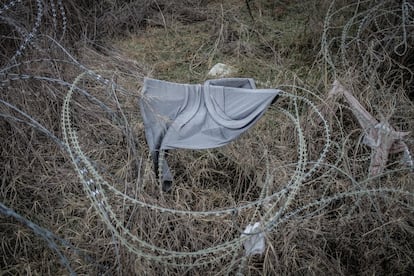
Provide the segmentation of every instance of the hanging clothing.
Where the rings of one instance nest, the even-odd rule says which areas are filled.
[[[274,89],[256,89],[254,80],[250,78],[228,78],[208,80],[203,84],[181,84],[148,78],[145,78],[140,103],[140,107],[144,125],[146,138],[154,163],[154,167],[157,177],[161,177],[164,190],[170,190],[173,178],[167,163],[164,159],[159,169],[160,152],[171,149],[205,149],[223,146],[234,140],[251,127],[262,116],[269,105],[276,100],[280,90]]]

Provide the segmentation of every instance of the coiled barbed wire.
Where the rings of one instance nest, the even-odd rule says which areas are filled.
[[[414,18],[414,5],[407,0],[399,1],[386,0],[386,1],[376,1],[366,0],[347,4],[334,10],[336,2],[332,1],[326,14],[324,22],[324,27],[321,39],[321,51],[323,59],[330,69],[332,74],[336,78],[338,72],[342,69],[354,68],[364,74],[368,80],[373,78],[372,74],[376,76],[378,67],[385,67],[381,70],[386,72],[389,77],[394,78],[398,78],[398,76],[393,76],[394,67],[405,72],[411,80],[414,78],[414,72],[396,60],[395,56],[400,57],[405,56],[413,46],[412,42],[413,36],[409,30],[412,29]],[[338,22],[334,16],[346,13],[352,12],[343,25],[335,26]],[[382,80],[376,80],[378,83],[383,85]],[[336,61],[334,56],[339,56]],[[341,31],[337,34],[337,29]]]
[[[62,264],[68,271],[72,276],[77,275],[71,266],[69,261],[67,257],[62,253],[57,244],[56,241],[62,242],[64,240],[59,238],[47,229],[43,228],[15,212],[14,210],[6,206],[0,202],[0,213],[6,216],[12,217],[21,223],[22,223],[31,229],[35,234],[39,236],[46,241],[48,245],[59,257]],[[69,246],[69,243],[65,241],[64,244]]]
[[[282,223],[286,221],[286,217],[293,211],[288,211],[294,201],[295,196],[306,180],[311,178],[313,173],[321,166],[327,166],[323,163],[329,148],[330,142],[330,131],[328,123],[313,103],[305,97],[296,95],[283,91],[280,96],[292,99],[294,107],[292,112],[282,108],[275,108],[290,119],[295,127],[299,139],[298,152],[299,158],[296,164],[296,168],[291,179],[282,190],[269,195],[264,192],[268,186],[265,184],[258,200],[243,205],[225,209],[196,211],[167,208],[141,201],[131,197],[103,179],[96,166],[82,151],[79,142],[76,132],[71,125],[71,98],[75,92],[82,93],[78,85],[82,78],[91,78],[100,83],[110,82],[93,71],[88,70],[78,76],[74,82],[70,84],[70,89],[65,98],[62,114],[62,130],[64,134],[65,146],[71,153],[71,159],[80,178],[87,196],[105,224],[114,234],[117,239],[131,252],[142,258],[173,266],[186,266],[190,267],[206,265],[228,256],[238,256],[244,240],[249,237],[237,238],[216,246],[193,252],[177,252],[154,246],[132,234],[129,229],[125,228],[110,204],[107,194],[111,193],[128,201],[140,208],[148,209],[162,213],[168,213],[173,215],[195,219],[210,216],[222,216],[238,214],[250,208],[255,208],[255,211],[264,206],[266,211],[261,220],[263,227],[260,231],[271,232]],[[302,127],[299,119],[300,115],[298,111],[298,101],[304,102],[322,119],[326,141],[317,161],[308,161],[306,139],[301,131]],[[50,82],[50,78],[20,74],[11,74],[7,76],[19,80],[35,79]],[[318,204],[323,205],[326,200],[321,198],[320,203],[316,203],[308,208]],[[187,258],[198,258],[197,262],[190,262]],[[277,204],[281,202],[283,197],[285,202],[279,208]],[[372,193],[368,191],[354,194],[361,194]],[[67,82],[58,83],[68,87]],[[99,105],[99,101],[94,103]]]
[[[0,15],[16,5],[17,4],[22,2],[22,0],[12,0],[2,6],[0,9]]]
[[[172,265],[186,265],[176,262],[176,258],[197,257],[215,253],[219,257],[231,255],[235,256],[241,247],[243,240],[231,241],[225,246],[220,246],[200,251],[198,255],[188,255],[165,251],[161,248],[155,248],[141,240],[134,240],[133,235],[123,232],[122,224],[112,209],[106,194],[112,193],[129,201],[139,207],[148,209],[163,213],[168,213],[179,216],[187,216],[193,218],[200,218],[208,216],[224,216],[239,213],[249,208],[258,208],[266,203],[273,203],[265,207],[267,211],[262,221],[265,227],[263,231],[272,231],[282,223],[313,207],[326,204],[339,198],[367,194],[399,193],[405,196],[412,196],[412,193],[405,193],[398,190],[385,189],[371,190],[361,190],[339,194],[329,198],[324,198],[291,211],[287,211],[305,180],[311,178],[313,174],[318,168],[328,164],[323,164],[331,142],[329,128],[327,122],[322,120],[325,131],[325,145],[316,163],[307,159],[306,140],[302,133],[297,133],[299,142],[298,151],[299,159],[294,173],[289,183],[280,191],[266,196],[262,193],[257,201],[233,208],[199,211],[179,210],[167,208],[137,200],[120,191],[113,185],[103,180],[94,163],[83,154],[79,155],[81,149],[77,135],[69,135],[65,137],[70,142],[64,144],[73,147],[73,162],[80,177],[86,193],[92,204],[100,214],[103,221],[116,235],[129,250],[141,257]],[[72,93],[84,91],[76,85],[79,80],[71,83],[49,77],[33,76],[26,74],[12,74],[5,76],[4,85],[10,80],[26,80],[33,79],[58,83],[67,87],[73,87]],[[295,110],[295,115],[284,109],[278,109],[281,113],[286,115],[293,123],[297,131],[300,131],[301,127],[297,111],[297,100],[305,102],[321,117],[320,113],[313,103],[304,97],[283,92],[282,96],[294,98]],[[109,81],[93,71],[83,67],[78,67],[87,72],[82,78],[88,75],[100,83],[108,84]],[[57,4],[63,19],[63,30],[67,29],[65,11],[61,0],[57,0]],[[0,9],[0,14],[22,1],[9,1],[9,6],[5,5]],[[69,120],[62,120],[62,126],[70,127],[70,100],[67,106]],[[214,261],[215,256],[195,264],[199,265],[209,264]],[[287,197],[281,208],[276,205],[283,197]],[[403,1],[406,10],[413,8],[407,1]],[[344,30],[343,40],[348,39]],[[331,58],[328,50],[325,57]],[[366,15],[363,20],[371,19]],[[346,28],[351,28],[352,21]],[[308,165],[312,165],[311,169],[307,170]],[[156,254],[164,254],[161,258]],[[89,98],[94,96],[85,94]],[[364,25],[360,23],[361,30]],[[193,263],[187,266],[195,266]],[[138,246],[132,243],[137,242]],[[345,54],[346,47],[343,48]],[[38,128],[43,131],[46,129]]]
[[[24,37],[23,41],[16,52],[12,58],[11,59],[14,63],[16,59],[23,54],[23,52],[26,48],[27,44],[29,44],[35,37],[39,30],[42,21],[43,15],[43,5],[42,0],[36,0],[37,11],[34,25],[32,29],[28,34],[28,35]]]
[[[117,217],[110,204],[106,192],[111,192],[134,204],[138,207],[145,208],[163,213],[182,216],[189,216],[194,219],[209,216],[223,216],[241,212],[248,208],[257,208],[266,202],[268,206],[271,201],[288,194],[284,206],[275,213],[267,213],[264,218],[275,221],[288,208],[304,180],[312,174],[322,162],[329,147],[329,126],[314,104],[310,106],[324,122],[325,136],[328,140],[317,162],[314,163],[310,170],[306,172],[307,160],[307,148],[306,143],[299,120],[299,113],[296,100],[303,98],[286,92],[281,93],[281,97],[285,96],[295,99],[295,115],[290,114],[287,110],[281,111],[294,123],[299,139],[298,152],[299,156],[294,175],[284,190],[265,197],[265,192],[260,193],[262,198],[244,205],[226,209],[202,211],[178,210],[147,203],[131,197],[116,188],[105,180],[96,170],[82,151],[77,134],[71,123],[71,111],[70,104],[74,91],[72,87],[65,98],[62,110],[62,128],[64,140],[69,149],[72,162],[82,182],[87,195],[105,223],[127,249],[141,257],[167,264],[177,266],[193,266],[206,265],[226,256],[236,254],[247,237],[239,237],[219,245],[191,252],[171,251],[148,243],[134,235],[127,229]],[[177,262],[177,259],[196,258],[205,258],[210,254],[210,259],[193,263]],[[72,84],[74,88],[82,78],[93,75],[88,71],[79,75]],[[274,205],[268,210],[275,210]],[[270,222],[263,222],[264,226]],[[138,246],[132,244],[137,242]],[[265,186],[263,191],[267,190]]]
[[[66,33],[67,25],[67,20],[65,8],[63,4],[62,0],[57,0],[56,4],[54,0],[50,0],[49,2],[41,0],[35,0],[36,13],[33,25],[30,31],[26,30],[8,18],[3,16],[3,20],[7,23],[13,26],[19,32],[22,37],[21,39],[22,41],[12,56],[9,61],[12,64],[16,63],[18,58],[23,55],[29,44],[30,44],[40,50],[36,45],[34,41],[39,34],[42,24],[45,24],[44,21],[45,10],[47,9],[47,5],[50,5],[52,16],[52,22],[55,33],[58,33],[58,8],[61,20],[61,27],[60,36],[59,40],[62,40]],[[22,5],[24,2],[21,0],[12,0],[0,7],[0,16],[6,13],[19,4]]]

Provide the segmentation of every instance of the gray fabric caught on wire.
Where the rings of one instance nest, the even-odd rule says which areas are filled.
[[[219,147],[227,144],[249,129],[264,113],[269,105],[276,100],[280,90],[274,89],[256,89],[254,80],[249,78],[228,78],[208,80],[203,84],[181,84],[148,78],[144,78],[143,95],[140,101],[140,107],[144,123],[146,139],[153,158],[156,173],[158,178],[158,164],[159,152],[170,149],[205,149]],[[163,190],[169,190],[173,179],[171,172],[166,161],[162,161],[162,171]]]

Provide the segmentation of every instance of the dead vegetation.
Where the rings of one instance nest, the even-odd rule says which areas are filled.
[[[400,152],[391,153],[382,171],[370,176],[371,148],[364,141],[365,132],[346,101],[327,99],[334,80],[339,80],[375,119],[388,122],[397,131],[413,130],[413,35],[414,7],[410,1],[306,1],[249,1],[250,15],[244,1],[102,1],[98,4],[88,1],[8,1],[0,6],[0,128],[0,162],[2,170],[0,193],[0,271],[5,275],[33,274],[38,275],[84,274],[101,275],[221,275],[238,273],[248,275],[354,275],[409,275],[414,269],[413,164]],[[286,91],[253,129],[234,143],[222,148],[200,151],[172,150],[168,158],[176,176],[172,193],[162,193],[153,172],[138,106],[143,76],[149,76],[179,82],[203,82],[210,66],[223,61],[238,69],[237,76],[255,78],[261,87],[276,87]],[[247,225],[260,220],[266,238],[266,249],[262,255],[245,257],[241,235]],[[412,132],[403,139],[410,154],[413,150]]]

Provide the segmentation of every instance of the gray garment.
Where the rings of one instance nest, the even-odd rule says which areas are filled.
[[[212,80],[208,80],[203,84],[180,84],[148,78],[145,78],[140,106],[145,129],[146,139],[153,158],[155,171],[158,178],[158,164],[159,152],[171,149],[203,149],[219,147],[227,144],[249,129],[262,116],[269,105],[275,100],[280,91],[275,89],[257,89],[253,79],[247,78],[228,78]],[[161,170],[164,190],[169,190],[172,183],[172,175],[166,161],[163,161]]]

